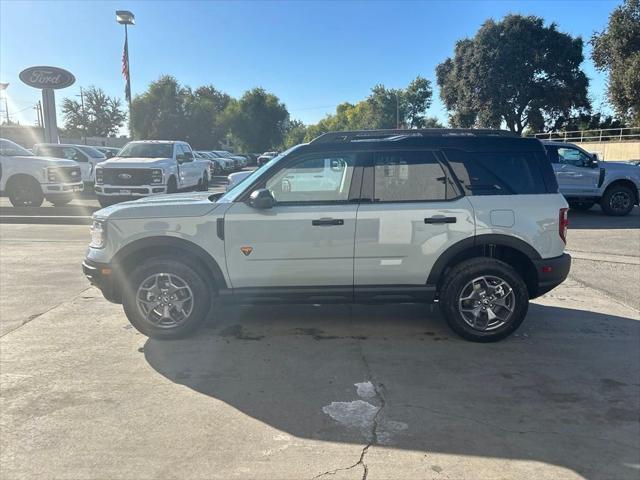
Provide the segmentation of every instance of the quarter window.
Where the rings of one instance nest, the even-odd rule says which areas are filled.
[[[456,176],[461,183],[467,195],[501,195],[547,193],[547,189],[544,182],[536,156],[529,153],[507,152],[468,152],[451,149],[445,151],[449,163]]]
[[[428,151],[412,151],[408,152],[397,152],[381,153],[376,156],[374,168],[374,202],[437,201],[454,197],[455,193],[442,167],[436,159],[433,153]]]
[[[306,157],[301,159],[277,172],[274,176],[267,180],[265,187],[271,192],[276,201],[280,203],[295,202],[333,202],[348,201],[349,191],[355,164],[355,154],[328,154]]]

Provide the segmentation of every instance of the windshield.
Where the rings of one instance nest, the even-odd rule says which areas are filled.
[[[227,203],[234,202],[239,195],[244,191],[244,187],[249,184],[262,175],[262,173],[278,161],[303,145],[303,144],[295,146],[272,158],[266,163],[254,171],[217,200],[218,203]]]
[[[142,158],[171,158],[173,153],[173,144],[155,143],[128,143],[120,152],[118,157],[131,158],[137,157]]]
[[[79,149],[88,155],[92,158],[99,159],[106,159],[106,156],[101,152],[95,148],[94,147],[86,146],[78,146]]]
[[[0,139],[0,154],[4,156],[33,156],[33,154],[24,148],[13,142],[5,139]]]

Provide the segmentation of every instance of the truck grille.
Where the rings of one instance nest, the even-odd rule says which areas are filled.
[[[147,185],[151,184],[152,177],[152,173],[151,169],[115,169],[105,168],[102,170],[103,174],[103,184],[112,185],[128,186],[139,185]]]
[[[59,167],[59,173],[60,181],[66,183],[77,183],[82,181],[81,172],[80,167]]]

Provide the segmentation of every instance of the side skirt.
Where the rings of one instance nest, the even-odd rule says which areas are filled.
[[[219,291],[219,297],[223,304],[317,304],[350,303],[372,304],[387,303],[433,303],[436,295],[436,287],[428,285],[369,285],[356,287],[346,286],[298,287],[270,287],[226,289]]]

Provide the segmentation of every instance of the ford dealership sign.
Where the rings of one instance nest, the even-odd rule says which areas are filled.
[[[40,66],[36,66],[25,69],[19,74],[19,78],[26,84],[32,87],[42,89],[61,89],[71,86],[75,81],[74,75],[67,71],[58,67]]]

